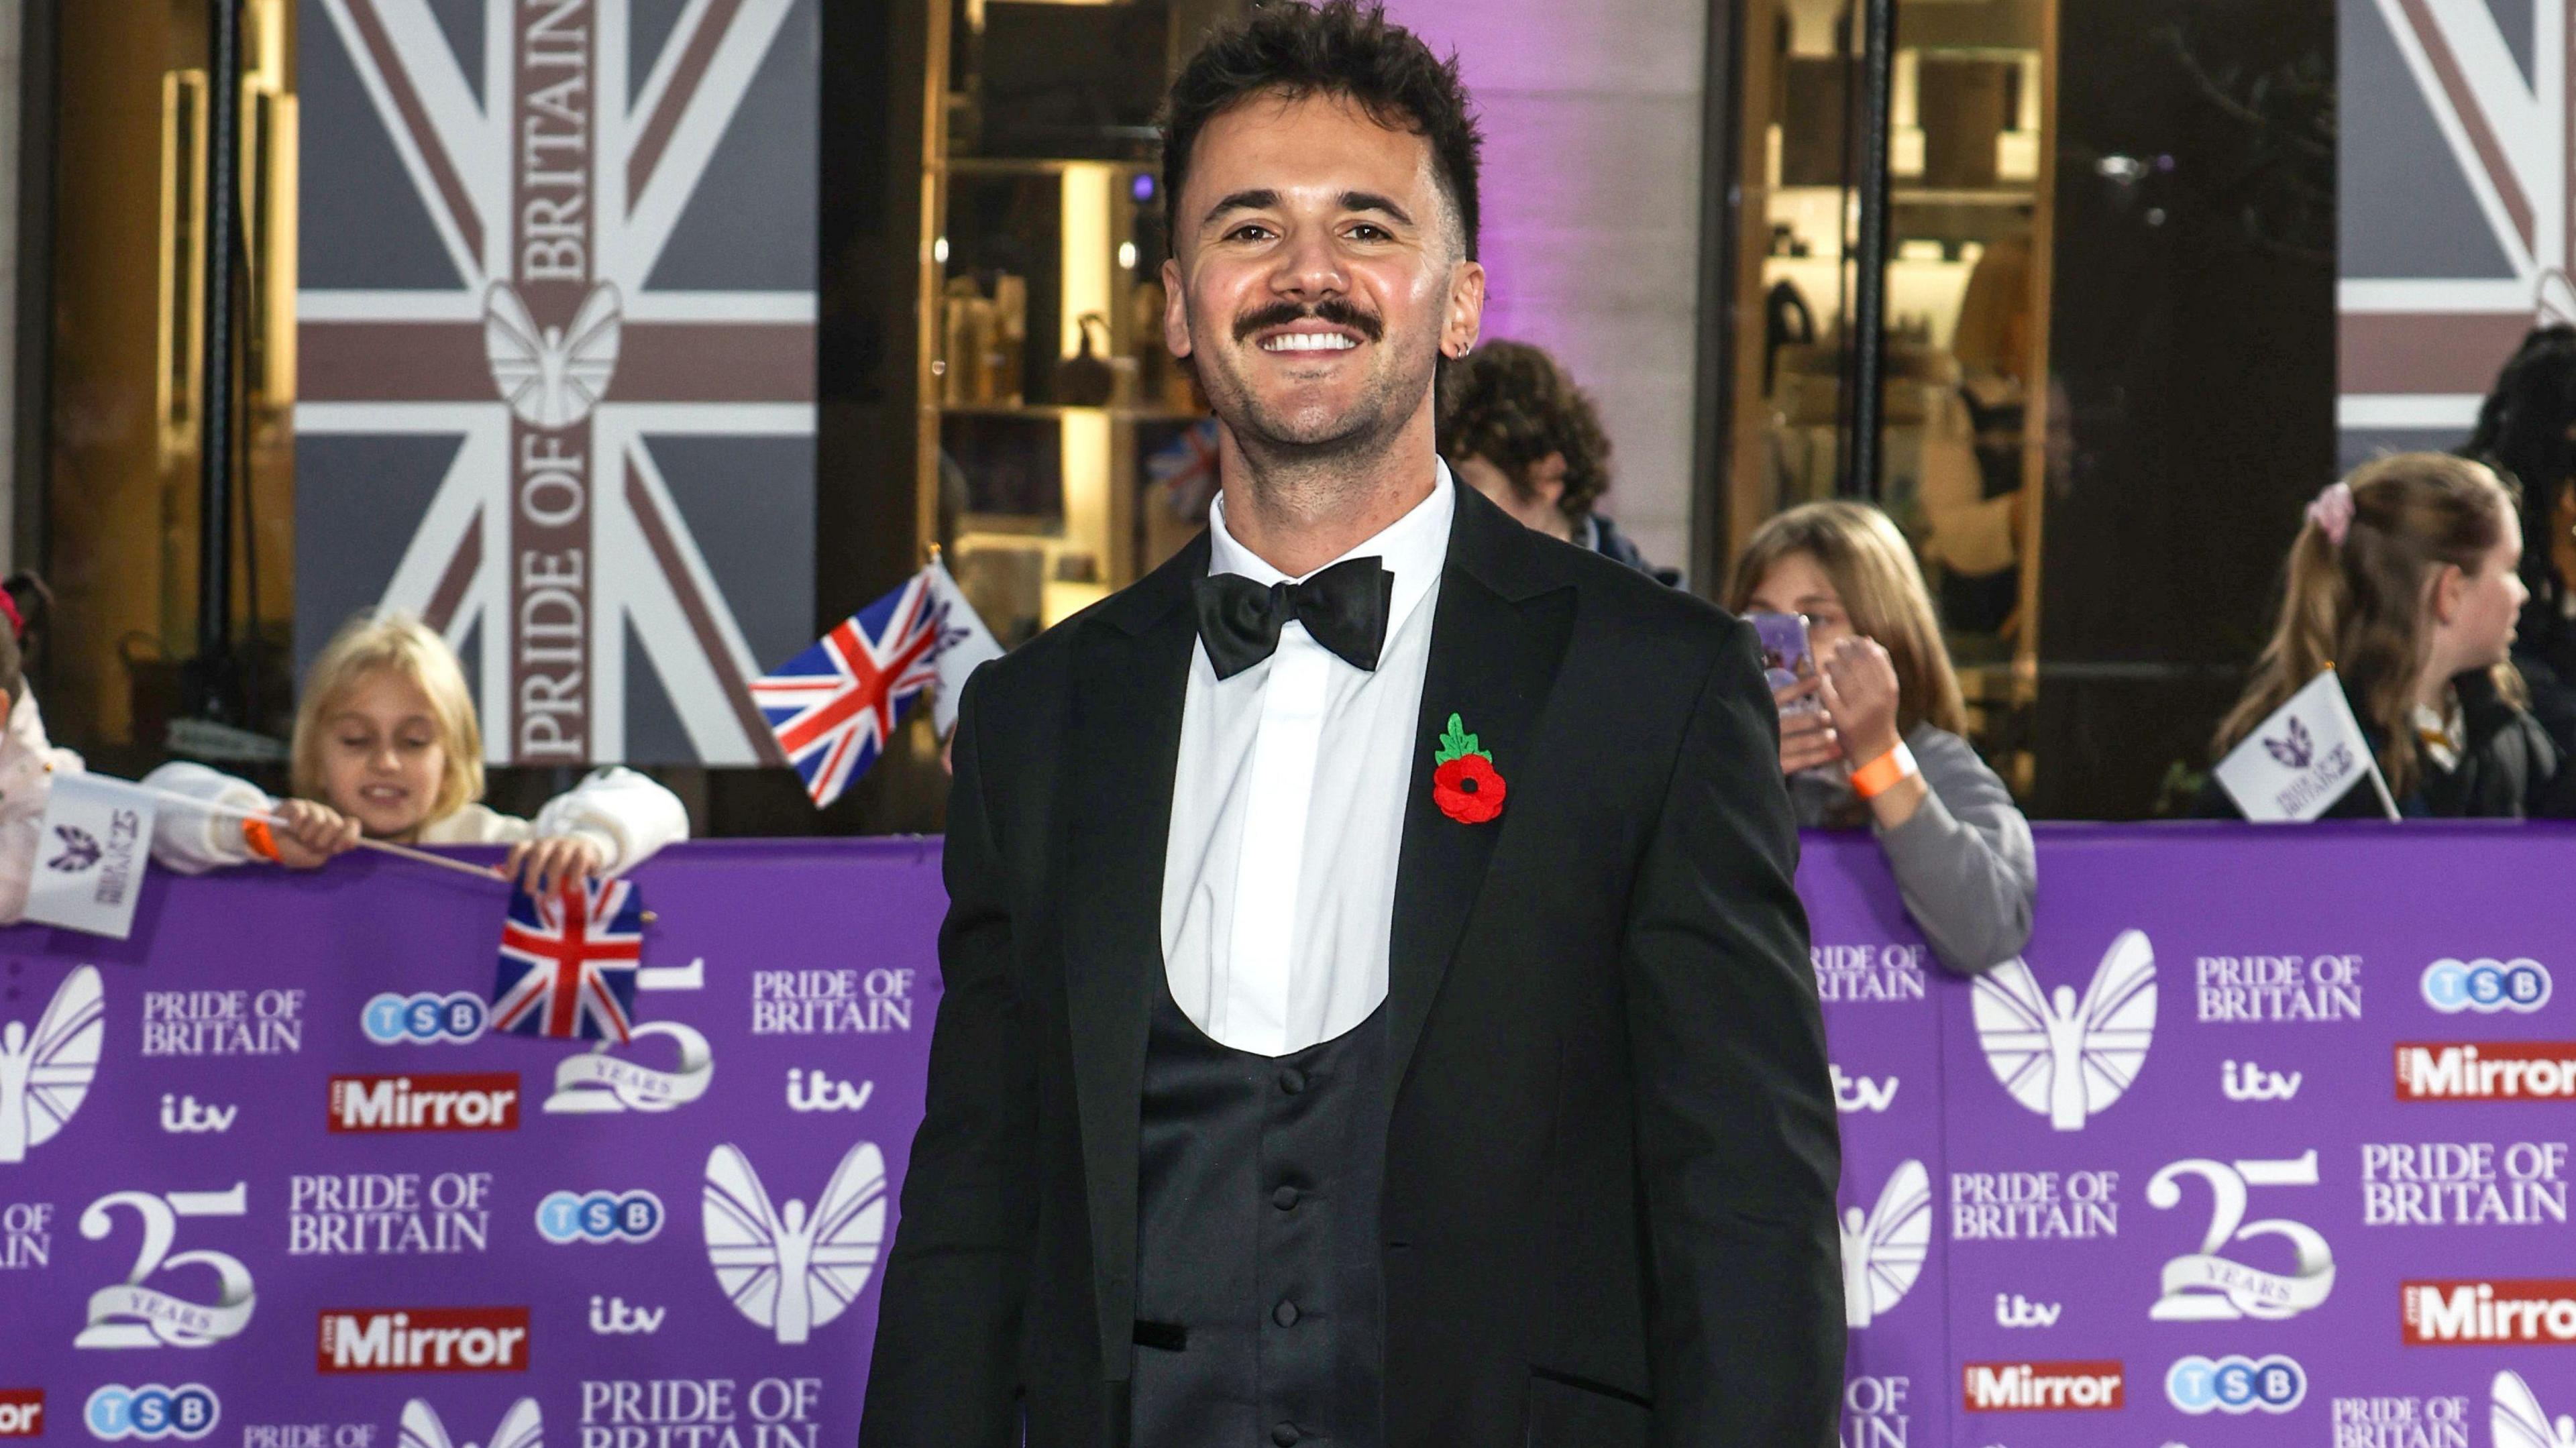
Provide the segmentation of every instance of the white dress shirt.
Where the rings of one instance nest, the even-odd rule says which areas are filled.
[[[1437,592],[1455,510],[1454,482],[1442,464],[1430,495],[1397,521],[1332,562],[1375,555],[1394,576],[1387,632],[1375,671],[1356,669],[1315,642],[1300,622],[1285,623],[1273,657],[1220,682],[1203,645],[1195,645],[1186,690],[1161,903],[1161,937],[1171,995],[1194,1025],[1223,1045],[1267,1056],[1284,1055],[1338,1036],[1367,1019],[1385,998],[1397,869]],[[1221,496],[1210,509],[1210,572],[1239,574],[1265,585],[1291,580],[1231,538]]]

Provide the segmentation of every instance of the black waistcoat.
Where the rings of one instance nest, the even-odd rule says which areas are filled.
[[[1227,1047],[1201,1033],[1173,1001],[1167,986],[1157,991],[1142,1085],[1136,1350],[1132,1392],[1132,1448],[1380,1447],[1382,1437],[1383,1300],[1377,1236],[1385,1143],[1385,1007],[1333,1040],[1275,1059]]]

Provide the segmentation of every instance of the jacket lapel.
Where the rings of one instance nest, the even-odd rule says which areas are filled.
[[[1208,547],[1205,535],[1091,618],[1077,640],[1056,848],[1062,871],[1062,942],[1104,1368],[1110,1380],[1126,1380],[1132,1355],[1141,1089],[1152,996],[1164,967],[1159,928],[1163,873],[1187,677],[1197,632],[1187,602],[1191,583],[1205,572]]]
[[[1389,964],[1390,1083],[1400,1086],[1499,839],[1516,825],[1510,790],[1538,765],[1531,752],[1535,729],[1572,628],[1575,598],[1570,583],[1542,568],[1538,539],[1473,490],[1460,485],[1448,557],[1436,605],[1400,849]],[[1498,819],[1467,825],[1446,816],[1434,801],[1432,756],[1453,712],[1489,755],[1506,785],[1506,806]]]

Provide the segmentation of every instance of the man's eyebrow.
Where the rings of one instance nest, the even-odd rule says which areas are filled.
[[[1258,188],[1238,191],[1225,196],[1211,207],[1202,222],[1203,226],[1213,224],[1233,211],[1273,209],[1281,204],[1280,194],[1274,189]],[[1341,193],[1338,200],[1342,209],[1348,211],[1375,211],[1386,215],[1401,225],[1410,226],[1414,224],[1412,216],[1394,200],[1380,193],[1352,190]]]
[[[1211,224],[1232,211],[1272,209],[1279,205],[1279,195],[1275,190],[1264,188],[1241,190],[1227,195],[1210,208],[1202,222],[1202,226]]]
[[[1384,213],[1402,225],[1409,226],[1414,224],[1411,215],[1392,199],[1377,193],[1357,191],[1344,191],[1339,198],[1341,206],[1346,211],[1376,211]]]

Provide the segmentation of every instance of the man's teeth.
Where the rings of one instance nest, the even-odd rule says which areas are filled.
[[[1352,339],[1340,333],[1287,333],[1274,336],[1261,343],[1264,350],[1273,352],[1347,350],[1357,345]]]

